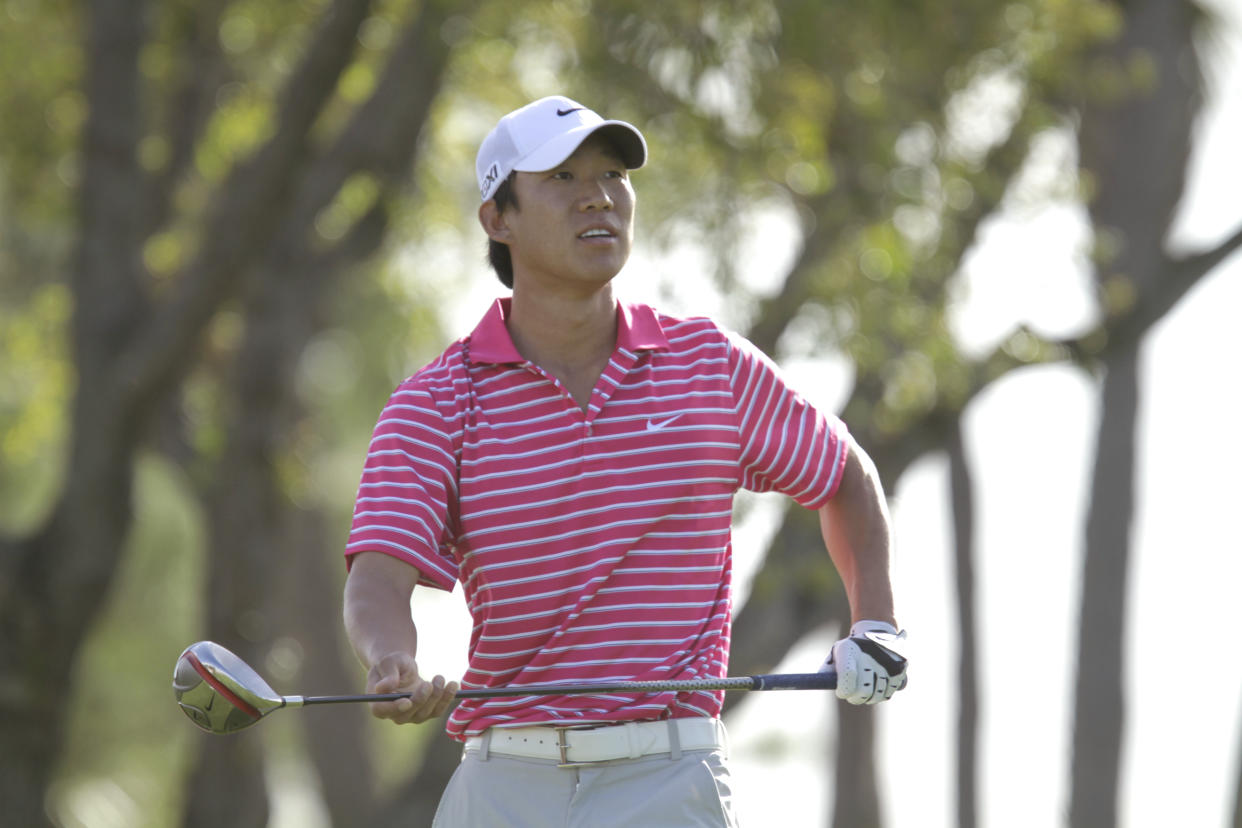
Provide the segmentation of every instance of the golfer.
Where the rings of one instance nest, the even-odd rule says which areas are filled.
[[[459,684],[419,671],[418,634],[410,609],[415,586],[450,590],[460,582],[473,621],[464,686],[487,687],[559,682],[714,678],[727,675],[732,605],[731,512],[737,490],[780,491],[819,513],[826,547],[845,585],[855,623],[827,658],[839,674],[837,695],[854,704],[884,701],[905,684],[905,661],[887,646],[897,634],[889,572],[890,525],[882,489],[870,460],[838,419],[809,405],[754,346],[703,317],[675,317],[616,298],[612,282],[632,251],[636,199],[629,173],[646,164],[647,146],[639,130],[560,96],[540,99],[503,117],[482,143],[476,163],[490,262],[512,296],[496,300],[473,330],[396,388],[380,416],[366,459],[346,552],[345,625],[373,693],[409,691],[409,699],[373,705],[374,715],[400,723],[424,722],[448,712]],[[571,696],[546,695],[464,700],[447,717],[447,732],[464,743],[463,758],[438,807],[435,824],[447,828],[513,826],[736,826],[719,691]]]

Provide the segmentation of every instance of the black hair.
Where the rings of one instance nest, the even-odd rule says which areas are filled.
[[[488,261],[503,285],[512,290],[514,278],[511,253],[507,244],[488,238]],[[512,172],[500,185],[493,196],[497,212],[502,213],[510,207],[517,209],[518,205],[514,184],[517,172]]]

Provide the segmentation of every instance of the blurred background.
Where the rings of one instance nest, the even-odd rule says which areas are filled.
[[[287,711],[227,739],[200,734],[174,706],[169,679],[181,648],[206,637],[233,649],[285,694],[339,693],[363,688],[340,625],[341,553],[369,432],[391,388],[471,328],[502,288],[486,268],[473,167],[476,145],[500,115],[542,94],[563,93],[645,131],[651,163],[633,176],[640,203],[637,252],[617,282],[619,295],[676,313],[711,314],[773,355],[808,397],[840,413],[879,465],[896,518],[898,617],[910,633],[911,685],[890,705],[858,711],[814,692],[729,699],[740,813],[749,827],[1241,826],[1242,671],[1233,638],[1242,572],[1237,314],[1241,306],[1242,1],[1214,0],[872,2],[560,0],[90,0],[0,0],[0,804],[6,825],[78,828],[424,826],[460,753],[435,727],[384,727],[358,706]],[[733,673],[816,669],[849,613],[811,515],[779,498],[739,497]],[[460,675],[468,626],[459,597],[420,590],[413,600],[428,668]]]

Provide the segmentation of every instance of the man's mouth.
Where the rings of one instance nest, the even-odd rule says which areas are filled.
[[[616,235],[612,231],[602,228],[593,228],[583,232],[578,235],[578,238],[582,239],[605,238],[612,238]]]

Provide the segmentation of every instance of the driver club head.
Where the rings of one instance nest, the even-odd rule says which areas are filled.
[[[286,705],[286,699],[274,691],[267,682],[234,653],[212,641],[200,641],[185,649],[177,660],[173,678],[173,688],[178,704],[184,713],[202,730],[216,734],[228,734],[256,724],[263,716]]]

